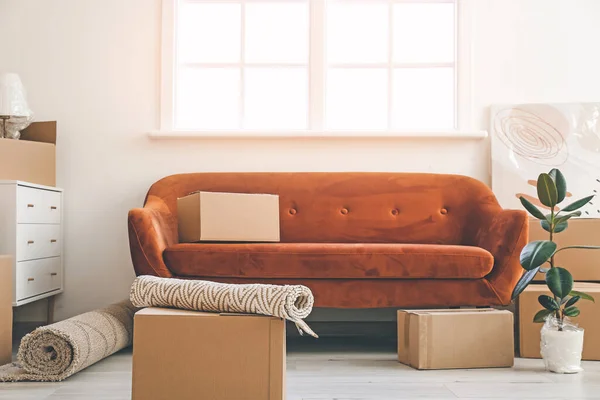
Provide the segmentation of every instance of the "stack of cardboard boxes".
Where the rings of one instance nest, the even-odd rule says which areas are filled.
[[[2,168],[0,168],[0,180],[15,180],[50,186],[56,186],[56,120],[48,122],[35,122],[21,132],[21,139],[17,140],[13,139],[0,138],[0,160],[2,160]],[[14,283],[12,257],[0,255],[0,366],[11,362],[12,352],[12,333],[13,311],[12,307],[13,287]]]
[[[134,320],[134,340],[132,400],[199,399],[280,400],[285,397],[285,322],[279,318],[258,315],[210,313],[160,308],[146,308],[136,313]],[[275,195],[204,192],[196,192],[178,199],[178,231],[180,242],[217,241],[278,242],[280,238],[279,219],[279,197]]]
[[[572,249],[561,252],[555,257],[556,265],[566,268],[571,272],[575,281],[574,289],[588,293],[595,298],[595,303],[581,300],[577,305],[581,312],[580,316],[570,319],[585,330],[584,347],[582,356],[583,360],[600,360],[600,250],[594,250]],[[526,358],[540,358],[540,335],[541,324],[532,322],[534,314],[543,307],[538,303],[538,296],[542,294],[550,294],[544,281],[544,275],[540,273],[532,284],[519,296],[518,301],[520,355]],[[568,229],[554,236],[554,241],[561,247],[577,245],[600,245],[600,219],[570,219]],[[531,221],[530,230],[530,241],[539,240],[548,240],[548,233],[541,228],[538,221]]]

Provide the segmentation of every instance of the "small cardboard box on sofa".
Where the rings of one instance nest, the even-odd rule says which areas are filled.
[[[199,191],[177,199],[178,231],[179,242],[190,243],[202,241],[265,242],[278,242],[280,238],[279,213],[279,199],[278,195],[264,194],[228,193]]]
[[[285,322],[279,318],[256,315],[211,313],[159,308],[146,308],[136,313],[134,320],[133,380],[132,400],[195,400],[200,399],[223,400],[282,400],[285,394]]]

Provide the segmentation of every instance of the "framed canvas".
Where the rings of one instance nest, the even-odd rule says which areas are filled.
[[[563,204],[569,204],[569,199],[575,200],[593,194],[600,194],[600,103],[565,103],[563,104],[534,104],[496,105],[491,107],[490,127],[492,162],[492,188],[500,203],[504,208],[515,209],[523,209],[518,197],[523,196],[541,208],[546,208],[538,201],[536,193],[536,179],[541,172],[548,172],[553,168],[558,168],[566,177],[568,194]],[[600,198],[593,200],[581,209],[583,218],[600,218]]]

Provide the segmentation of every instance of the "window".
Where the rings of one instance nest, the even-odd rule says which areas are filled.
[[[163,76],[162,129],[180,131],[389,131],[453,130],[458,128],[457,117],[457,0],[164,0],[165,23],[163,35]]]

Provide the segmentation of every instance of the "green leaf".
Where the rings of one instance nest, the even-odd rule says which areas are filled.
[[[541,220],[545,218],[544,214],[533,204],[526,199],[522,196],[519,199],[524,208],[533,216]]]
[[[548,260],[556,250],[557,245],[553,242],[548,240],[543,240],[539,241],[534,241],[527,244],[520,253],[520,262],[523,268],[529,271],[540,266]]]
[[[565,307],[566,308],[572,306],[580,300],[582,298],[579,296],[573,296],[566,302]]]
[[[511,298],[512,300],[516,299],[525,289],[534,278],[541,267],[537,267],[532,270],[525,272],[521,277],[514,289]]]
[[[576,317],[580,314],[580,310],[576,307],[574,306],[570,306],[572,307],[569,307],[564,310],[564,314],[570,317]]]
[[[559,169],[554,168],[548,173],[554,181],[557,189],[557,203],[563,202],[567,192],[567,188],[566,179]]]
[[[533,320],[536,323],[544,323],[547,317],[553,313],[553,311],[545,309],[543,309],[536,313]]]
[[[553,180],[549,174],[543,173],[539,175],[537,182],[537,190],[538,198],[543,205],[553,208],[557,203],[558,194],[557,192],[557,188]]]
[[[594,195],[589,196],[576,201],[567,206],[560,211],[574,211],[582,207],[586,204],[593,199]]]
[[[582,215],[581,214],[581,211],[577,211],[570,214],[561,216],[562,217],[557,217],[555,220],[555,224],[561,223],[566,221],[573,217]]]
[[[573,287],[573,278],[569,271],[563,268],[559,267],[555,267],[550,269],[546,274],[546,282],[549,288],[554,295],[560,298],[567,296],[571,291]]]
[[[563,221],[561,222],[556,224],[554,228],[554,233],[559,233],[567,229],[568,225],[568,223],[567,221]]]
[[[590,295],[586,293],[578,291],[572,290],[569,294],[572,296],[578,296],[582,299],[591,301],[595,303],[595,298]]]
[[[555,225],[554,229],[554,233],[559,233],[565,230],[568,226],[568,222],[564,221]],[[551,232],[550,225],[548,221],[544,219],[540,221],[541,225],[541,226],[545,231],[550,232]]]
[[[547,295],[540,295],[538,298],[538,302],[546,309],[552,311],[558,310],[559,309],[559,305],[555,299]]]
[[[547,220],[543,219],[544,220],[540,220],[541,227],[546,231],[549,232],[551,232],[550,224]]]

